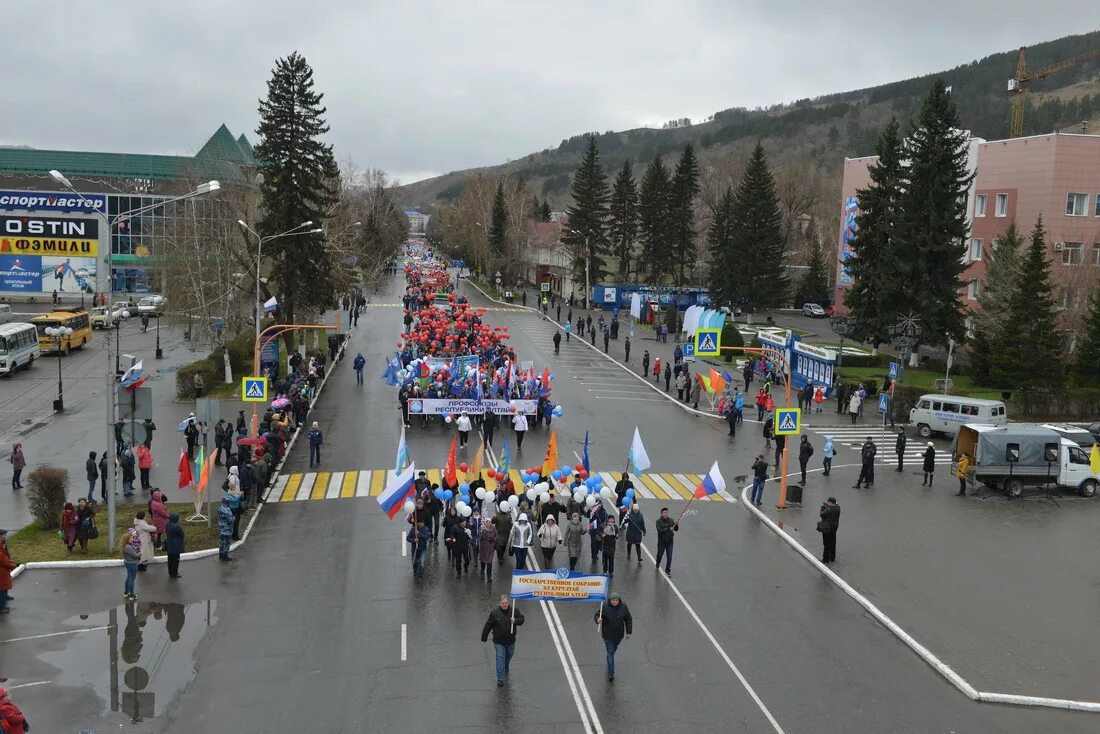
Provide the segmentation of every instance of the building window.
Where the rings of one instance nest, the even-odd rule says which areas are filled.
[[[1083,244],[1079,242],[1066,242],[1062,244],[1062,264],[1068,266],[1082,264]]]
[[[973,339],[975,333],[974,326],[974,320],[971,316],[965,319],[964,324],[967,338]]]
[[[977,300],[980,294],[980,280],[976,279],[969,279],[967,287],[967,299],[973,301]]]
[[[995,238],[991,240],[990,249],[990,260],[994,260],[994,255],[997,249],[999,243],[999,239]]]
[[[1100,194],[1097,194],[1095,200],[1095,216],[1100,217]]]
[[[970,259],[972,262],[982,260],[983,252],[983,239],[972,239],[970,249]]]
[[[976,195],[975,201],[974,217],[986,217],[986,203],[987,197],[983,194],[981,195]]]
[[[1092,248],[1092,258],[1094,266],[1100,266],[1100,244],[1094,244]]]
[[[1087,212],[1089,195],[1084,193],[1070,193],[1067,195],[1066,216],[1086,216]]]
[[[1003,217],[1007,216],[1008,202],[1008,193],[1001,193],[996,195],[996,205],[995,216],[999,217]]]

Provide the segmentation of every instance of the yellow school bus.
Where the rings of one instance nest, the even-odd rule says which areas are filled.
[[[40,349],[43,353],[56,351],[58,343],[57,337],[49,336],[46,332],[46,328],[68,327],[73,332],[61,338],[60,345],[62,351],[67,354],[74,348],[82,348],[92,343],[93,335],[89,313],[85,310],[58,310],[31,318],[30,322],[37,328]]]

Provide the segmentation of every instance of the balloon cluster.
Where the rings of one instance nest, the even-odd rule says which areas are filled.
[[[407,343],[417,345],[420,353],[438,356],[450,356],[458,354],[481,353],[495,348],[499,351],[508,351],[507,342],[510,338],[507,327],[493,326],[480,322],[486,310],[459,303],[453,305],[453,314],[431,305],[413,312],[417,322],[403,335],[399,347]],[[449,298],[453,303],[454,297],[452,293]]]

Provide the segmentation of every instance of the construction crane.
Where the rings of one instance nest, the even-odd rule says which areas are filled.
[[[1042,79],[1051,74],[1065,69],[1072,68],[1093,60],[1100,59],[1100,49],[1095,49],[1036,71],[1029,71],[1026,66],[1026,47],[1020,47],[1015,76],[1008,81],[1007,89],[1008,93],[1013,95],[1010,128],[1010,137],[1014,138],[1023,136],[1023,119],[1025,103],[1025,95],[1028,83],[1036,79]]]

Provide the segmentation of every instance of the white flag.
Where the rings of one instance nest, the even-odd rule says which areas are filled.
[[[641,472],[646,470],[651,466],[649,458],[642,442],[638,428],[636,426],[629,454],[630,462],[637,471]]]
[[[630,314],[633,318],[641,318],[641,297],[639,293],[634,293],[631,295]]]
[[[270,313],[276,310],[278,305],[276,297],[272,296],[269,300],[264,303],[264,309],[265,313]]]

